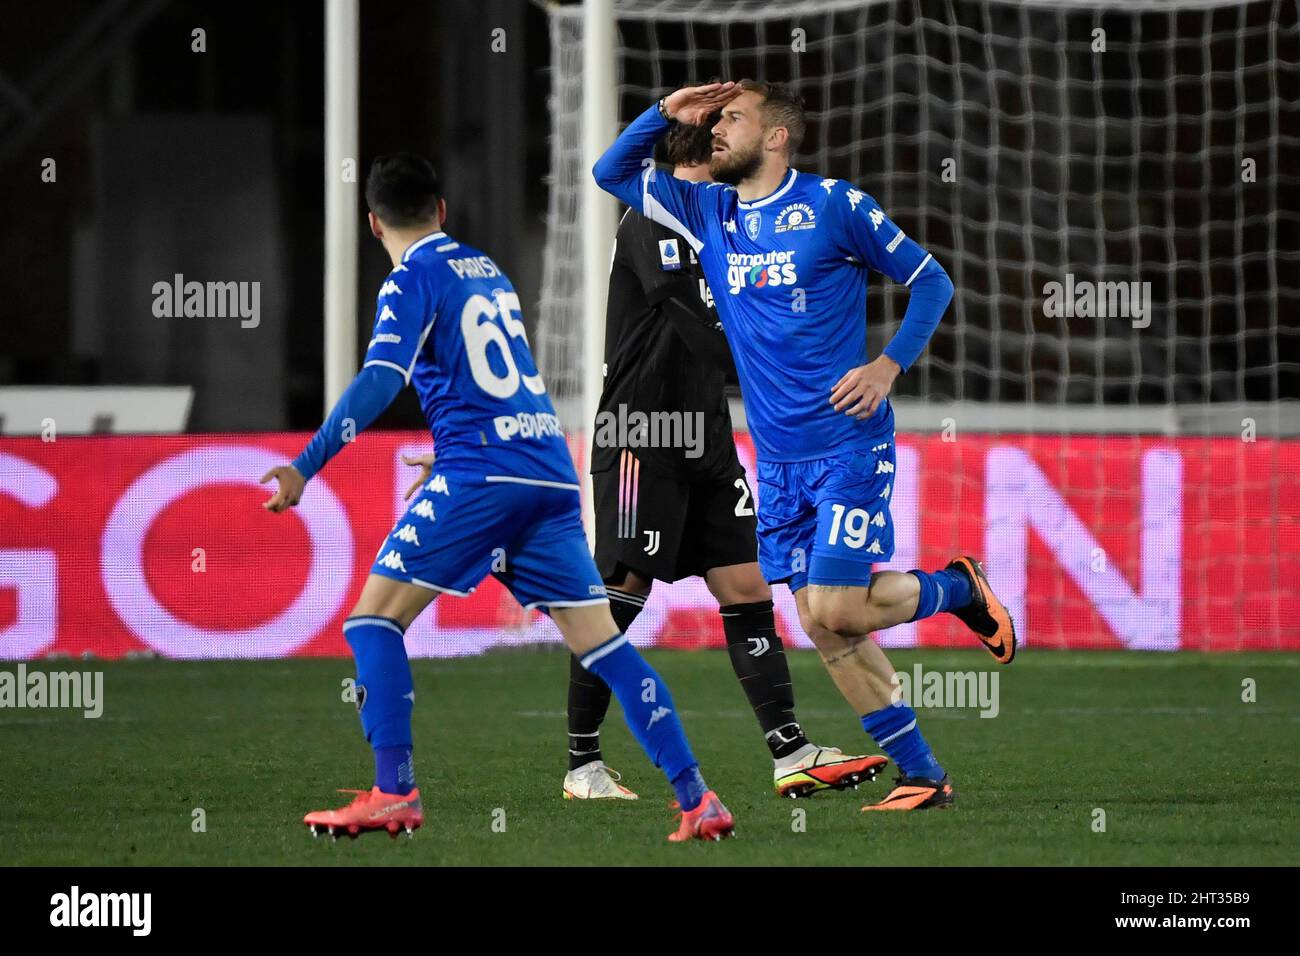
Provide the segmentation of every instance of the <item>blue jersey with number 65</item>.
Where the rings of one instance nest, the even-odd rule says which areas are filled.
[[[374,331],[363,364],[393,368],[414,386],[434,439],[438,470],[454,469],[488,478],[508,478],[576,486],[578,481],[562,428],[529,349],[516,292],[502,270],[485,254],[438,231],[412,244],[383,283],[378,298]]]

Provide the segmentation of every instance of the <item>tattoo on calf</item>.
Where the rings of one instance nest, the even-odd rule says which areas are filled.
[[[828,666],[835,664],[851,656],[856,654],[864,639],[859,637],[847,650],[837,655],[823,658],[824,664]]]

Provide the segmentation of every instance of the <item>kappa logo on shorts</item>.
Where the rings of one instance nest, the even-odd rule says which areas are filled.
[[[422,499],[412,507],[412,513],[416,515],[431,521],[435,520],[435,513],[431,503],[428,499]]]
[[[420,543],[418,537],[415,527],[408,523],[393,533],[392,537],[409,544],[412,544],[418,547]]]
[[[377,563],[392,570],[397,570],[403,573],[408,573],[404,566],[401,556],[396,550],[391,550]]]

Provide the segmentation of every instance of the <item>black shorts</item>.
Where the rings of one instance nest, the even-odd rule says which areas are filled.
[[[730,477],[698,477],[668,475],[645,469],[631,452],[624,450],[616,467],[593,474],[596,527],[595,562],[604,581],[620,581],[628,569],[646,578],[670,582],[696,575],[702,576],[710,569],[757,561],[755,502],[738,460]]]

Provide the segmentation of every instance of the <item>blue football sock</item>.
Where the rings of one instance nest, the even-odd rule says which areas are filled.
[[[918,728],[916,715],[911,707],[904,705],[890,705],[861,717],[862,725],[866,731],[902,771],[906,776],[940,780],[945,775],[945,771],[935,758]]]
[[[654,764],[662,770],[678,792],[679,802],[684,810],[694,810],[707,788],[698,773],[698,765],[688,744],[667,685],[622,634],[616,636],[580,657],[582,666],[605,682],[619,701],[630,731]]]
[[[413,749],[409,746],[381,746],[374,748],[376,769],[375,784],[385,793],[403,795],[409,793],[414,787]]]
[[[920,583],[920,593],[917,609],[911,620],[917,621],[954,608],[962,608],[970,604],[972,597],[971,583],[966,575],[958,571],[941,570],[933,572],[914,570],[909,572],[917,578]]]
[[[701,801],[708,788],[697,766],[692,766],[673,778],[671,782],[675,790],[678,802],[682,809],[687,811],[695,809]]]
[[[343,630],[355,658],[357,673],[357,704],[364,733],[375,753],[376,775],[374,783],[385,793],[406,794],[415,787],[412,752],[411,716],[414,700],[413,679],[404,646],[402,628],[392,619],[376,616],[357,616],[344,621]]]

